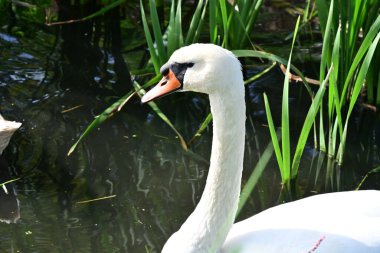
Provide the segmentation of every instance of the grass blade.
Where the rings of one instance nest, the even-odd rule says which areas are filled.
[[[327,22],[324,34],[321,60],[320,69],[320,75],[319,79],[321,84],[325,78],[325,70],[331,65],[330,52],[331,45],[330,42],[330,36],[331,32],[330,32],[332,25],[333,14],[334,8],[334,0],[332,0],[330,4],[330,8],[328,14]]]
[[[155,41],[158,54],[159,64],[160,66],[164,64],[167,60],[168,58],[166,54],[165,48],[163,43],[163,39],[161,31],[160,24],[155,3],[155,0],[149,0],[150,12],[153,30],[154,36],[154,41]]]
[[[134,94],[134,93],[135,92],[131,91],[110,106],[102,113],[96,117],[80,136],[79,138],[69,150],[67,156],[70,156],[72,152],[76,149],[77,145],[90,133],[106,120],[111,117],[113,116],[120,104],[125,103],[125,101],[130,99]]]
[[[226,4],[225,0],[219,0],[219,2],[221,13],[222,18],[223,32],[223,41],[222,45],[224,48],[228,48],[228,36],[229,38],[228,29],[228,22],[227,13]]]
[[[331,73],[332,67],[330,69],[325,79],[319,89],[310,107],[306,117],[299,137],[296,148],[295,153],[292,164],[292,178],[295,178],[297,176],[301,157],[305,147],[310,131],[314,123],[315,119],[323,100],[323,98],[326,88],[330,73]]]
[[[280,169],[281,177],[283,178],[286,176],[282,174],[284,170],[283,167],[283,163],[282,154],[277,136],[276,130],[274,125],[272,116],[268,100],[267,95],[264,93],[263,92],[265,108],[267,117],[268,125],[270,132],[271,138],[276,156],[277,161]]]
[[[111,117],[116,113],[121,110],[121,109],[136,93],[137,92],[132,90],[129,92],[110,106],[93,120],[90,124],[80,136],[76,142],[72,145],[68,152],[67,156],[71,155],[75,150],[79,143],[89,134],[95,129],[97,129],[103,122]],[[158,75],[152,79],[145,84],[142,88],[146,88],[158,82],[161,76],[159,75]]]
[[[217,0],[209,0],[209,22],[210,38],[210,42],[214,44],[216,44],[217,40]]]
[[[189,29],[186,36],[185,43],[187,45],[194,43],[194,40],[197,29],[200,22],[201,22],[202,16],[201,17],[203,6],[203,1],[201,0],[197,2],[198,3],[192,19],[190,23]]]
[[[327,0],[316,0],[317,7],[318,11],[318,15],[321,27],[322,33],[323,34],[325,33],[327,24],[327,18],[329,13],[328,2]]]
[[[288,62],[283,58],[276,55],[261,51],[251,50],[232,50],[236,57],[250,57],[267,59],[273,61],[278,62],[286,66],[288,65]],[[312,98],[313,93],[307,82],[306,79],[300,70],[293,65],[291,63],[290,67],[302,80],[305,85],[305,87]]]
[[[285,178],[283,178],[283,182],[288,181],[292,173],[291,171],[290,146],[290,140],[289,117],[289,81],[290,69],[292,54],[300,20],[300,16],[299,16],[296,24],[290,53],[287,66],[284,83],[282,103],[282,119],[281,124],[282,146],[283,166]]]
[[[184,150],[188,150],[188,148],[186,142],[182,136],[179,132],[171,122],[161,110],[157,105],[155,102],[151,101],[152,102],[148,102],[148,104],[159,117],[175,132],[179,139],[181,145]],[[146,93],[144,89],[135,81],[134,84],[134,86],[137,92],[140,96],[144,95]]]
[[[338,162],[340,165],[343,161],[343,156],[344,152],[347,133],[348,122],[353,109],[359,96],[363,84],[371,62],[373,56],[379,41],[380,37],[380,33],[378,33],[376,37],[372,43],[368,51],[360,69],[356,80],[353,88],[351,97],[347,114],[344,128],[341,142],[339,147],[338,156]]]
[[[175,1],[173,0],[171,4],[170,13],[169,24],[167,30],[168,43],[167,46],[168,55],[170,55],[178,48],[176,30],[175,25],[176,27],[175,18]]]
[[[77,22],[81,22],[92,19],[99,16],[103,15],[110,10],[120,5],[126,1],[124,0],[118,0],[116,1],[111,3],[98,11],[87,16],[79,19],[73,20],[69,20],[56,22],[46,23],[47,26],[61,25],[66,24],[71,24]]]
[[[189,146],[197,137],[201,136],[201,134],[206,128],[212,120],[212,115],[210,112],[206,117],[205,119],[196,133],[191,139],[188,143]],[[244,81],[244,85],[246,85],[258,79],[271,70],[276,64],[275,61],[273,64],[259,73],[255,75]]]
[[[152,63],[154,67],[156,75],[157,74],[161,73],[159,72],[161,64],[160,63],[159,58],[154,47],[153,41],[152,38],[147,21],[144,8],[142,2],[142,0],[140,0],[140,4],[141,14],[143,26],[144,31],[147,42],[148,47],[150,54]]]
[[[237,217],[245,205],[248,199],[256,185],[261,176],[269,161],[273,154],[274,149],[272,143],[269,143],[260,158],[250,176],[248,180],[244,186],[241,192],[237,211],[236,216]]]
[[[202,123],[200,127],[194,135],[190,140],[188,143],[188,145],[192,145],[191,144],[196,138],[200,137],[202,133],[207,127],[212,120],[212,115],[210,112],[206,117],[204,121]]]
[[[179,0],[177,5],[176,16],[175,23],[175,27],[178,43],[178,48],[182,47],[184,44],[182,28],[182,23],[181,6],[181,0]]]
[[[368,49],[371,45],[374,38],[378,35],[380,28],[380,14],[372,25],[369,31],[365,37],[362,43],[355,56],[355,57],[350,66],[350,68],[346,76],[345,75],[345,80],[342,93],[341,94],[341,99],[340,103],[341,107],[345,104],[346,100],[345,99],[349,90],[349,86],[350,82],[356,71],[357,67],[363,58]]]
[[[358,185],[355,190],[359,190],[364,182],[368,177],[370,175],[374,173],[380,173],[380,166],[377,167],[368,172],[363,178]]]

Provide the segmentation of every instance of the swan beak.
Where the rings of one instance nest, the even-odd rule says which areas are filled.
[[[142,97],[141,101],[142,103],[146,103],[152,101],[152,100],[163,96],[171,93],[180,89],[182,85],[175,75],[172,71],[173,70],[169,70],[169,73],[161,79],[161,80],[155,87],[150,90]]]

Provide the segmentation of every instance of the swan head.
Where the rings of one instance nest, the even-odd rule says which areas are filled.
[[[191,91],[209,94],[224,93],[238,88],[233,86],[242,86],[243,80],[240,63],[236,57],[229,51],[219,46],[211,44],[194,44],[180,48],[175,51],[167,62],[161,67],[160,71],[163,76],[162,80],[152,89],[142,97],[142,104],[176,91]]]

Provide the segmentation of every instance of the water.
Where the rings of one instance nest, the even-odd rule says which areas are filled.
[[[23,126],[14,136],[2,159],[0,182],[18,178],[14,183],[6,185],[10,194],[0,196],[0,206],[9,208],[1,213],[16,213],[20,209],[20,217],[15,224],[0,223],[0,252],[145,252],[147,247],[152,252],[158,252],[171,233],[175,231],[191,212],[201,196],[207,173],[212,133],[210,127],[191,145],[191,152],[184,152],[172,130],[155,115],[148,106],[140,104],[138,97],[133,98],[120,113],[116,114],[88,136],[71,156],[67,157],[67,152],[94,117],[131,89],[129,70],[133,73],[137,72],[146,52],[143,47],[135,46],[143,44],[141,33],[128,31],[134,36],[121,48],[121,41],[107,42],[110,38],[101,33],[91,34],[92,26],[88,24],[62,27],[62,31],[40,29],[30,24],[22,24],[22,29],[30,28],[33,32],[18,37],[5,29],[0,30],[0,112],[8,119],[22,122]],[[334,190],[353,189],[370,169],[379,164],[379,116],[358,107],[352,130],[359,132],[348,142],[347,161],[342,169],[333,164],[330,171],[326,172],[327,157],[317,155],[311,144],[306,151],[300,168],[299,185],[299,196]],[[270,141],[261,95],[263,91],[268,93],[275,118],[278,123],[283,74],[277,68],[247,88],[248,115],[244,178],[245,182]],[[159,105],[188,141],[209,111],[207,98],[201,95],[189,94],[174,94],[171,98],[159,101]],[[276,161],[273,156],[239,219],[245,217],[277,204],[281,186]],[[291,94],[293,123],[292,136],[296,136],[309,102],[298,98],[306,93],[301,85],[294,84]],[[379,175],[371,175],[362,187],[380,189]],[[248,72],[249,76],[264,68],[256,63]],[[87,202],[102,197],[106,199]],[[6,219],[18,219],[13,216]]]

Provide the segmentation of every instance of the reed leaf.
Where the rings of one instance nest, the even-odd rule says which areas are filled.
[[[198,1],[198,3],[190,24],[189,29],[186,36],[185,43],[187,45],[188,45],[195,42],[194,39],[198,29],[199,27],[200,29],[199,25],[202,21],[203,17],[202,18],[202,14],[204,7],[207,3],[204,6],[203,2],[205,1]]]
[[[229,35],[228,30],[228,21],[227,14],[226,1],[224,0],[219,0],[219,2],[221,13],[222,18],[223,34],[223,41],[222,46],[226,48],[228,48],[228,39]]]
[[[206,11],[207,13],[207,8],[208,0],[206,0],[203,9],[200,21],[199,22],[193,39],[192,42],[193,43],[197,42],[199,39],[201,33],[202,27],[205,19]]]
[[[202,133],[207,127],[212,120],[212,115],[210,112],[206,117],[197,131],[194,135],[190,140],[188,143],[188,145],[192,145],[191,144],[196,138],[201,136]]]
[[[324,33],[323,40],[322,54],[321,58],[320,71],[320,75],[319,79],[321,83],[322,83],[325,77],[325,73],[326,67],[327,69],[330,64],[331,60],[330,46],[331,48],[330,38],[332,22],[333,17],[334,5],[334,0],[331,0],[330,8],[328,13],[328,17],[326,27],[326,32]]]
[[[103,122],[111,117],[116,113],[121,110],[124,105],[135,95],[137,91],[132,90],[115,102],[110,106],[103,111],[102,113],[95,117],[95,118],[80,136],[76,142],[72,145],[67,154],[67,156],[71,155],[75,150],[79,143],[89,134],[94,130],[98,128]],[[160,75],[157,75],[145,84],[142,88],[146,88],[149,87],[155,83],[157,83],[160,78]]]
[[[329,13],[328,1],[326,0],[316,0],[316,4],[318,9],[318,14],[320,25],[321,26],[322,34],[324,34],[326,30],[327,22],[328,17]]]
[[[376,37],[372,43],[365,57],[361,66],[356,80],[352,91],[351,97],[347,114],[344,128],[341,142],[339,148],[338,160],[338,164],[342,164],[345,147],[345,145],[347,134],[348,122],[353,109],[361,90],[367,73],[373,56],[379,41],[380,37],[380,33],[378,33]]]
[[[244,31],[244,33],[248,34],[248,36],[240,36],[241,40],[240,43],[239,48],[241,48],[245,47],[246,41],[249,36],[251,30],[253,26],[256,22],[258,15],[261,9],[261,7],[264,1],[262,0],[258,0],[253,3],[250,5],[254,7],[250,9],[249,18],[246,24]]]
[[[90,15],[83,18],[82,20],[89,20],[95,18],[95,17],[103,15],[110,10],[120,5],[126,1],[124,0],[117,0],[119,1],[115,1],[102,8],[102,9]]]
[[[125,101],[130,99],[135,93],[134,91],[130,91],[124,96],[118,100],[110,106],[93,120],[90,124],[80,136],[79,138],[69,150],[66,156],[70,156],[72,152],[76,149],[77,145],[90,133],[94,130],[107,119],[113,116],[120,104],[125,103]]]
[[[240,195],[237,213],[236,212],[236,217],[239,217],[238,216],[245,205],[249,197],[257,184],[257,183],[265,169],[269,161],[273,154],[274,149],[272,143],[269,143],[262,154],[260,158],[243,188]]]
[[[175,21],[176,27],[175,25],[176,36],[178,37],[178,41],[177,48],[183,47],[184,43],[182,28],[182,22],[181,5],[182,1],[180,0],[178,0],[176,13],[176,17]]]
[[[232,51],[236,57],[249,57],[265,59],[272,60],[270,61],[278,62],[286,66],[288,65],[288,62],[283,58],[273,54],[261,51],[251,50],[232,50]],[[305,87],[312,98],[313,93],[307,82],[306,79],[300,70],[293,65],[291,63],[290,67],[302,80],[305,85]]]
[[[217,0],[209,0],[209,22],[210,38],[210,42],[216,45],[218,32],[217,29]]]
[[[310,131],[314,123],[316,116],[323,101],[323,97],[325,92],[328,80],[333,66],[331,66],[329,71],[325,79],[322,84],[319,88],[317,93],[314,98],[312,103],[307,114],[300,134],[295,151],[292,164],[292,178],[295,178],[297,176],[300,162]]]
[[[349,88],[349,84],[350,84],[359,64],[363,58],[368,49],[371,45],[374,38],[378,35],[380,28],[380,15],[379,15],[370,28],[370,29],[365,37],[358,50],[350,66],[348,73],[345,75],[345,79],[342,92],[341,94],[341,98],[342,98],[340,102],[341,107],[345,104],[346,100],[344,99],[345,97],[346,99]]]
[[[150,14],[152,20],[152,24],[155,41],[155,43],[157,50],[158,55],[159,63],[160,66],[164,64],[167,60],[168,58],[165,49],[159,20],[155,3],[155,0],[149,0]]]
[[[176,23],[175,18],[176,14],[175,7],[175,1],[172,1],[171,5],[170,12],[169,24],[167,28],[167,37],[168,41],[167,46],[168,55],[171,55],[178,47],[177,41],[178,37],[176,34]]]
[[[369,176],[372,174],[376,173],[380,173],[380,166],[377,167],[368,172],[363,178],[358,185],[355,190],[359,190],[364,182],[368,177]]]
[[[203,122],[200,127],[188,143],[189,146],[197,137],[201,136],[201,134],[206,128],[212,120],[212,115],[213,114],[209,113]],[[273,64],[259,73],[255,75],[244,81],[244,85],[246,85],[258,79],[271,70],[276,64],[275,61]]]
[[[266,94],[264,93],[263,92],[265,108],[267,117],[268,125],[270,132],[271,138],[273,145],[278,165],[279,165],[280,170],[281,178],[285,178],[283,165],[283,161],[281,149],[279,143],[279,139],[277,136],[276,130],[274,124],[270,108],[268,99]]]
[[[161,66],[160,62],[159,57],[156,52],[153,42],[152,38],[147,21],[144,8],[142,2],[142,0],[140,0],[140,7],[142,20],[143,26],[144,31],[147,42],[148,47],[151,58],[151,60],[155,70],[155,73],[158,74],[160,73],[160,66]]]
[[[159,117],[175,132],[179,139],[181,145],[183,149],[187,151],[188,149],[186,142],[182,136],[172,123],[167,117],[161,110],[157,105],[155,102],[151,101],[152,102],[148,102],[148,104]],[[134,85],[136,91],[139,96],[143,96],[146,93],[143,87],[142,87],[135,81],[133,85]]]

